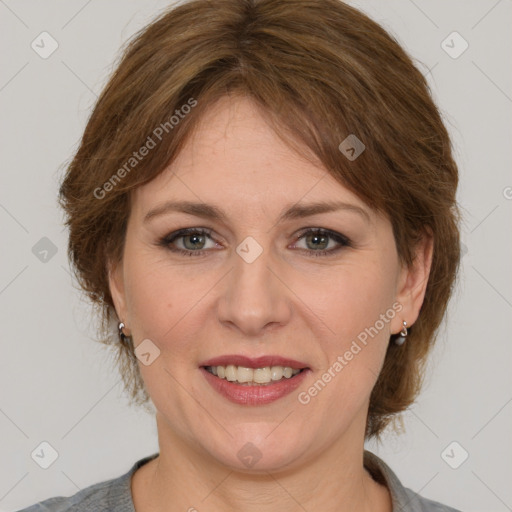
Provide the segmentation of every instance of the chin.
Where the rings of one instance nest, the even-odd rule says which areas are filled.
[[[289,468],[303,454],[305,442],[303,437],[290,433],[289,427],[281,426],[283,429],[279,436],[274,430],[276,425],[264,425],[257,423],[252,428],[241,432],[235,433],[228,443],[220,443],[213,446],[205,446],[211,457],[231,470],[244,473],[253,474],[272,472],[277,472]]]

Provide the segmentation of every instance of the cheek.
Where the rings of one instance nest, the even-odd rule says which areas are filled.
[[[355,257],[354,260],[315,277],[309,276],[302,278],[298,294],[307,297],[307,304],[325,326],[326,338],[336,345],[342,340],[346,342],[356,338],[361,333],[377,324],[377,329],[384,337],[388,336],[390,328],[390,321],[396,312],[392,307],[395,295],[395,285],[393,267],[383,259],[360,258],[357,262]],[[386,315],[383,322],[380,315]]]
[[[193,329],[200,329],[201,322],[193,321],[201,310],[201,301],[206,293],[218,279],[215,275],[209,276],[185,265],[172,264],[167,261],[164,254],[159,254],[154,250],[139,249],[131,251],[134,256],[125,259],[125,277],[127,301],[132,330],[136,343],[148,337],[167,355],[174,358],[187,349],[189,357],[196,349],[195,345],[189,341],[194,335]]]
[[[342,399],[346,407],[351,404],[355,407],[369,395],[379,373],[385,356],[389,340],[392,319],[398,314],[393,306],[395,299],[395,277],[392,259],[373,259],[368,258],[343,267],[329,276],[310,298],[315,313],[326,327],[320,337],[325,358],[322,370],[329,373],[325,378],[336,382],[331,390],[336,393],[336,400]]]
[[[183,297],[184,289],[182,283],[176,281],[177,276],[172,275],[164,261],[157,260],[148,250],[127,246],[124,268],[126,299],[133,332],[140,336],[158,339],[165,330],[171,329],[173,318],[170,313],[174,311],[180,297]]]

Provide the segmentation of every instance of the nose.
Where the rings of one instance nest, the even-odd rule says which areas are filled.
[[[278,261],[272,257],[269,249],[264,249],[254,261],[246,257],[243,252],[233,251],[231,262],[233,266],[231,271],[220,283],[222,287],[221,295],[218,305],[218,317],[220,322],[237,329],[246,336],[261,336],[265,331],[285,325],[291,317],[291,297],[292,293],[286,283],[282,268]],[[254,251],[254,245],[249,249]]]

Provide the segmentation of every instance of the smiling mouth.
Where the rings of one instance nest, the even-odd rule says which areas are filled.
[[[241,366],[231,365],[225,366],[204,366],[203,368],[211,374],[222,380],[226,380],[238,384],[248,386],[268,386],[288,379],[292,379],[297,375],[308,368],[296,369],[285,366],[269,366],[255,369]]]

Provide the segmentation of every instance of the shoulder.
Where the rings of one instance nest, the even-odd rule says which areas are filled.
[[[62,496],[49,498],[17,512],[65,512],[69,511],[78,512],[91,512],[101,510],[106,510],[111,489],[119,488],[119,479],[113,479],[108,481],[102,482],[88,487],[69,497]],[[129,508],[118,509],[123,510],[129,511]]]
[[[429,499],[425,498],[421,496],[417,493],[408,488],[402,487],[405,496],[407,496],[408,504],[411,511],[418,512],[462,512],[459,510],[451,507]]]
[[[118,477],[89,486],[71,496],[67,497],[62,496],[49,498],[45,500],[18,511],[19,512],[97,512],[103,510],[108,510],[111,512],[135,512],[131,492],[131,477],[136,470],[143,465],[158,456],[158,454],[154,454],[138,461],[132,466],[128,472]]]
[[[376,481],[388,487],[391,495],[393,506],[393,512],[462,512],[459,510],[451,507],[423,497],[409,488],[404,487],[396,475],[388,465],[381,459],[369,451],[364,451],[364,465]]]

